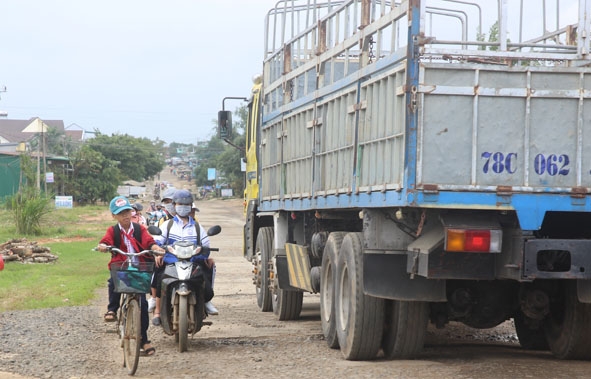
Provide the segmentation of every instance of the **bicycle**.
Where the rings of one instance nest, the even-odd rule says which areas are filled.
[[[124,261],[111,262],[110,272],[114,287],[114,291],[122,294],[118,315],[116,327],[121,343],[123,349],[124,357],[123,367],[126,367],[130,376],[134,375],[137,369],[139,360],[141,344],[141,321],[140,294],[150,293],[150,287],[151,279],[154,268],[154,262],[134,262],[132,258],[147,254],[158,254],[151,250],[144,250],[138,253],[127,253],[113,246],[108,246],[108,252],[122,254],[128,258]]]

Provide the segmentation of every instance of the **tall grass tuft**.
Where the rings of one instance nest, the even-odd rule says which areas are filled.
[[[41,228],[40,226],[44,216],[51,212],[50,204],[52,201],[51,197],[34,189],[29,187],[21,192],[15,194],[8,199],[8,204],[13,215],[17,234],[32,235],[37,235],[41,234]]]

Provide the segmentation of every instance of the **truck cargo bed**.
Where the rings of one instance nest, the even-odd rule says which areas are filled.
[[[332,35],[344,14],[353,14],[359,2],[347,1],[268,56],[265,65],[265,102],[261,135],[261,210],[383,207],[406,206],[515,210],[524,229],[539,229],[545,211],[591,211],[591,203],[585,198],[591,187],[591,150],[591,113],[591,68],[587,67],[587,57],[572,38],[572,27],[560,27],[552,34],[555,42],[565,38],[564,46],[548,48],[547,39],[540,38],[515,44],[481,48],[482,40],[472,41],[467,34],[455,42],[445,41],[438,45],[436,36],[404,40],[406,26],[409,33],[424,36],[427,29],[407,23],[407,14],[428,15],[431,6],[444,2],[451,9],[465,6],[459,2],[433,1],[416,9],[404,1],[376,12],[366,26],[344,24],[342,41],[324,44],[321,36]],[[303,53],[312,49],[310,35],[320,39],[314,55]],[[501,22],[513,9],[504,3],[499,12]]]

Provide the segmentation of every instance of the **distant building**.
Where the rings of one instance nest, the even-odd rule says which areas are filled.
[[[0,184],[0,197],[14,194],[20,187],[23,178],[21,174],[20,155],[26,152],[34,159],[41,158],[43,166],[47,168],[47,172],[64,172],[68,169],[69,158],[65,157],[55,156],[51,154],[42,154],[36,150],[31,151],[31,142],[38,138],[39,133],[33,131],[45,128],[52,128],[65,134],[65,136],[75,142],[83,141],[84,131],[72,128],[66,132],[63,120],[42,120],[37,117],[27,120],[0,119],[0,176],[2,180]],[[60,194],[60,188],[54,188],[55,193]]]
[[[70,137],[72,141],[77,142],[89,139],[90,138],[94,137],[94,132],[89,132],[87,131],[82,127],[74,123],[69,125],[64,129],[64,131],[66,136]]]
[[[22,132],[39,118],[35,117],[27,120],[0,119],[0,149],[3,151],[14,151],[12,152],[20,151],[18,147],[29,146],[30,141],[36,138],[37,133]],[[47,126],[63,132],[64,130],[64,122],[61,120],[42,120]],[[7,150],[12,147],[15,147],[11,150]],[[18,145],[20,144],[26,144],[24,145]]]

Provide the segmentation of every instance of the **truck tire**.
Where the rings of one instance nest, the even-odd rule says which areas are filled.
[[[274,232],[272,227],[264,227],[259,229],[257,238],[255,255],[257,272],[255,280],[257,301],[259,308],[264,312],[268,312],[272,310],[272,299],[269,284],[269,262],[272,256],[272,252]]]
[[[403,359],[412,358],[423,349],[424,343],[429,317],[429,307],[427,302],[411,301],[385,300],[385,318],[383,336],[381,345],[386,359]]]
[[[577,284],[575,280],[564,281],[562,291],[550,301],[550,313],[546,319],[544,328],[549,347],[554,356],[561,359],[577,359],[584,360],[591,359],[591,321],[591,304],[582,303],[578,301],[577,292]]]
[[[335,307],[337,337],[341,352],[346,360],[367,360],[375,358],[380,348],[384,319],[384,300],[366,295],[363,291],[363,278],[362,233],[346,233],[337,260],[336,300]]]
[[[331,232],[327,240],[322,257],[320,288],[320,307],[321,321],[323,333],[328,346],[334,349],[339,347],[336,333],[335,306],[336,267],[337,258],[344,236],[348,233],[344,232]]]
[[[272,305],[274,313],[280,321],[295,320],[299,318],[301,312],[303,301],[303,292],[299,291],[283,290],[278,288],[278,285],[273,295]]]
[[[514,317],[515,330],[521,347],[527,350],[549,350],[549,348],[543,326],[533,329],[526,323],[525,318],[526,317],[520,310]]]

